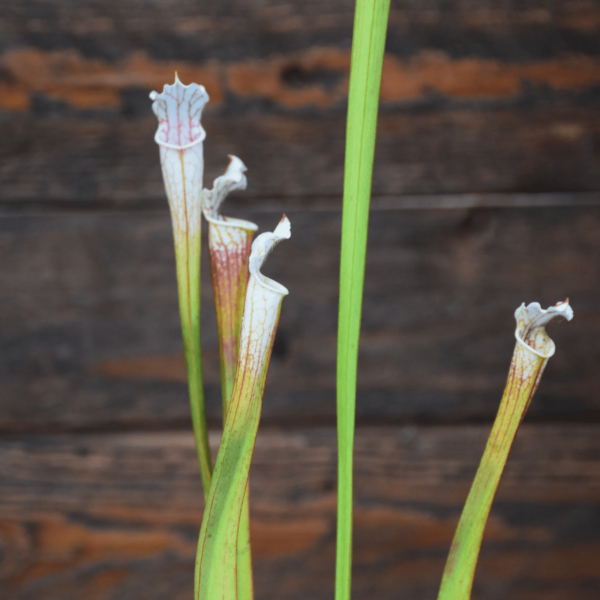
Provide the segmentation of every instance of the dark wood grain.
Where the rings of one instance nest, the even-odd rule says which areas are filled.
[[[270,230],[284,211],[292,217],[292,237],[271,256],[265,271],[288,287],[270,370],[252,478],[253,539],[257,600],[324,600],[333,596],[335,494],[334,383],[341,189],[353,1],[196,0],[6,0],[0,11],[0,432],[0,585],[2,600],[183,600],[192,596],[194,554],[201,513],[180,338],[171,236],[148,93],[179,76],[205,85],[212,99],[205,114],[206,186],[225,169],[227,153],[239,156],[248,166],[249,190],[227,201],[232,215],[251,218]],[[357,422],[381,427],[359,428],[357,443],[354,598],[434,600],[453,530],[488,431],[500,397],[514,341],[512,313],[523,300],[551,304],[570,296],[576,320],[550,330],[558,346],[515,446],[486,535],[472,600],[596,600],[600,595],[600,472],[598,375],[600,223],[600,7],[596,1],[393,0],[385,56],[359,370]],[[213,432],[220,423],[218,351],[206,263],[203,272],[203,342],[209,418]]]
[[[375,211],[371,216],[360,363],[358,416],[361,422],[384,423],[395,420],[449,422],[493,418],[500,399],[514,343],[514,311],[522,302],[538,301],[546,306],[570,296],[575,312],[575,321],[551,328],[557,347],[527,419],[598,419],[597,330],[600,209],[574,208],[413,211]],[[55,217],[14,217],[1,219],[0,320],[2,396],[0,426],[5,431],[188,426],[188,407],[181,347],[169,217],[163,215],[88,215]],[[284,303],[265,395],[264,423],[294,427],[301,423],[332,423],[334,416],[335,349],[340,215],[335,212],[295,212],[292,216],[292,238],[270,257],[265,271],[291,290]],[[205,372],[211,422],[220,422],[218,353],[207,264],[203,271],[203,327]],[[234,211],[271,230],[279,215]]]
[[[121,508],[144,507],[149,515],[168,521],[170,516],[159,517],[166,505],[175,514],[187,516],[202,508],[201,493],[192,435],[187,431],[2,436],[0,462],[3,492],[0,502],[3,515],[17,518],[52,511],[68,513],[81,511],[99,515]],[[487,425],[420,426],[406,425],[393,427],[358,427],[356,442],[356,496],[359,506],[416,502],[429,503],[455,511],[462,503],[471,483],[490,429]],[[519,433],[498,493],[497,502],[538,502],[543,505],[575,502],[596,503],[600,500],[600,446],[597,424],[524,424]],[[300,428],[290,431],[260,429],[252,465],[251,482],[252,505],[258,514],[271,514],[276,507],[309,515],[329,513],[333,508],[336,455],[335,429],[330,427]],[[213,455],[218,447],[220,430],[210,432]]]
[[[354,4],[349,0],[293,2],[286,0],[226,0],[197,3],[190,0],[162,1],[138,0],[119,3],[99,3],[92,0],[75,1],[8,0],[2,14],[3,48],[32,45],[42,48],[71,46],[90,56],[98,56],[113,60],[140,47],[156,57],[201,60],[211,57],[225,59],[280,53],[317,43],[343,43],[349,46]],[[446,3],[441,0],[393,0],[391,9],[389,47],[406,56],[425,46],[452,52],[457,55],[476,54],[505,58],[543,58],[567,52],[600,53],[596,32],[600,26],[599,9],[595,2],[579,3],[566,0],[524,1],[517,5],[507,0],[496,2],[483,0]]]
[[[600,190],[600,115],[595,108],[554,108],[543,110],[498,111],[477,113],[467,110],[421,114],[389,113],[381,114],[374,181],[375,195],[483,193],[498,192],[582,192]],[[2,119],[0,187],[2,202],[25,200],[44,201],[103,201],[115,204],[132,203],[139,209],[146,202],[165,202],[157,149],[153,139],[156,123],[152,117],[127,120],[111,117],[96,119],[69,117],[45,118],[24,114]],[[209,115],[205,118],[207,167],[206,186],[225,169],[228,153],[238,156],[247,163],[249,188],[243,197],[274,201],[282,210],[290,206],[314,205],[313,196],[341,198],[345,117],[341,116]]]
[[[301,3],[282,0],[245,2],[132,2],[112,3],[27,0],[7,3],[0,17],[0,159],[0,201],[89,201],[138,204],[163,198],[156,148],[151,140],[156,126],[147,93],[171,81],[176,69],[185,82],[195,80],[206,85],[212,99],[205,121],[210,179],[222,169],[228,153],[238,154],[250,166],[250,195],[262,199],[294,198],[309,205],[315,196],[339,198],[341,192],[345,109],[353,3],[347,0]],[[454,2],[402,0],[393,4],[382,87],[383,102],[374,190],[378,195],[534,192],[583,192],[600,190],[598,91],[600,84],[600,10],[595,2],[552,1],[519,3]]]
[[[4,439],[0,444],[1,514],[0,539],[8,559],[1,574],[6,599],[87,598],[102,593],[102,599],[183,597],[191,591],[193,558],[201,508],[199,482],[191,435],[178,432],[144,434],[45,436]],[[600,583],[596,566],[600,551],[600,484],[598,427],[586,425],[525,426],[519,434],[487,530],[474,598],[538,598],[552,589],[552,599],[592,598]],[[434,598],[452,532],[489,428],[472,426],[358,429],[356,447],[355,594],[356,598]],[[332,590],[333,573],[335,440],[333,428],[260,432],[252,469],[251,490],[257,598],[325,598]]]

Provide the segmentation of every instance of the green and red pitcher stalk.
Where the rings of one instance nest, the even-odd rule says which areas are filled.
[[[233,156],[224,175],[216,179],[212,190],[202,189],[204,164],[202,144],[205,134],[199,119],[208,97],[203,87],[196,84],[183,85],[176,76],[174,85],[165,85],[163,93],[152,92],[153,108],[159,120],[155,141],[159,144],[162,170],[172,216],[180,310],[194,433],[206,505],[200,534],[196,564],[195,593],[196,600],[252,600],[253,588],[250,542],[248,485],[249,468],[258,426],[267,371],[282,299],[288,292],[284,287],[262,275],[259,270],[268,254],[280,240],[290,237],[290,224],[285,215],[273,233],[261,234],[252,245],[252,237],[258,226],[250,222],[221,215],[220,206],[229,192],[246,187],[245,167],[241,160]],[[200,338],[200,284],[201,212],[209,223],[209,249],[220,349],[224,432],[213,473],[209,447],[203,389]]]
[[[230,163],[224,175],[216,179],[212,190],[203,190],[202,207],[204,215],[209,224],[208,230],[210,263],[219,339],[223,409],[223,414],[225,418],[234,383],[238,360],[239,340],[248,276],[248,262],[254,233],[258,229],[257,225],[248,221],[226,217],[220,214],[220,206],[229,192],[246,188],[247,183],[245,175],[246,167],[240,159],[230,155]]]
[[[241,328],[249,271],[248,267],[253,235],[258,226],[248,221],[223,216],[220,212],[220,207],[227,194],[232,191],[246,188],[245,166],[239,158],[230,155],[230,163],[224,175],[216,179],[212,190],[204,190],[202,201],[203,212],[208,224],[208,239],[212,281],[219,341],[223,413],[223,422],[225,427],[237,371]],[[251,600],[253,596],[253,586],[250,538],[249,490],[246,486],[240,519],[237,552],[237,578],[238,600]]]
[[[555,353],[555,344],[546,334],[545,327],[552,320],[573,319],[573,312],[567,300],[545,310],[537,303],[519,306],[515,314],[517,324],[515,335],[517,341],[514,352],[505,389],[497,415],[482,458],[456,530],[444,572],[438,600],[469,600],[481,544],[490,509],[518,429],[535,393],[548,360]]]
[[[257,433],[267,372],[282,300],[289,293],[283,286],[261,274],[260,268],[273,247],[280,241],[290,237],[290,224],[285,215],[273,233],[263,233],[254,241],[250,258],[250,279],[247,291],[240,340],[238,367],[222,439],[217,457],[213,479],[206,505],[200,536],[196,569],[196,587],[198,600],[232,600],[238,597],[238,584],[234,575],[238,570],[238,537],[247,497],[249,469]]]
[[[150,96],[153,101],[152,107],[160,123],[154,139],[159,146],[162,171],[172,219],[174,238],[179,304],[193,427],[197,453],[204,494],[208,493],[211,481],[212,467],[208,437],[203,385],[200,328],[200,267],[201,245],[201,203],[204,163],[202,143],[206,134],[200,123],[200,118],[208,97],[204,87],[194,84],[184,86],[176,76],[174,85],[165,85],[162,93],[152,92]]]

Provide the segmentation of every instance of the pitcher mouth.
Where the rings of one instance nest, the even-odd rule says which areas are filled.
[[[284,214],[280,222],[273,232],[266,232],[258,236],[253,242],[251,254],[249,260],[249,271],[259,285],[268,290],[283,295],[288,295],[289,291],[284,286],[262,274],[260,270],[264,262],[272,250],[281,240],[290,238],[291,234],[291,226],[289,220]]]
[[[573,318],[573,311],[567,298],[566,300],[546,309],[542,309],[539,303],[532,303],[527,306],[523,303],[514,314],[517,320],[517,326],[515,330],[515,337],[518,343],[524,347],[529,351],[543,359],[547,359],[554,355],[556,347],[553,341],[547,334],[545,330],[546,325],[554,320],[561,319],[565,319],[569,321]],[[536,343],[532,345],[531,341]],[[539,349],[537,346],[543,346]]]
[[[202,192],[202,211],[206,219],[209,223],[239,228],[251,231],[255,231],[259,228],[255,224],[245,220],[226,217],[221,214],[220,209],[223,202],[229,193],[233,191],[246,189],[247,185],[247,180],[245,174],[247,169],[243,162],[237,157],[233,155],[229,155],[229,164],[224,174],[216,178],[212,190],[204,189]]]
[[[258,230],[258,225],[249,221],[244,220],[226,216],[220,215],[216,218],[204,212],[205,219],[210,223],[216,225],[241,229],[252,231]]]
[[[173,84],[166,84],[161,93],[154,91],[150,92],[150,98],[153,102],[152,108],[158,119],[159,125],[154,138],[156,143],[165,148],[178,151],[184,151],[202,143],[206,137],[206,133],[200,122],[203,109],[209,99],[204,87],[194,83],[185,86],[175,73],[175,80]]]
[[[256,277],[256,282],[264,288],[270,291],[280,294],[284,296],[289,294],[289,290],[284,286],[273,280],[261,274],[261,277]]]

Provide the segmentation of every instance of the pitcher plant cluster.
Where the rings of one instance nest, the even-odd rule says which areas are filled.
[[[279,241],[291,237],[290,223],[285,215],[272,233],[263,233],[252,242],[257,226],[251,222],[223,216],[219,209],[228,192],[246,187],[245,166],[239,158],[232,155],[226,173],[216,179],[211,190],[203,188],[204,161],[202,143],[206,135],[200,121],[208,96],[204,88],[197,84],[183,85],[176,76],[174,85],[165,85],[162,93],[152,92],[153,108],[159,122],[155,140],[159,146],[162,171],[172,219],[181,323],[194,434],[205,501],[205,506],[197,553],[195,584],[195,599],[251,599],[253,595],[249,530],[248,485],[249,469],[257,432],[267,371],[283,298],[288,292],[286,288],[263,275],[260,270],[268,255]],[[201,216],[202,212],[208,222],[208,243],[220,348],[224,430],[213,470],[210,452],[203,388],[200,334],[200,284]]]
[[[163,177],[170,207],[174,237],[179,304],[194,435],[205,502],[195,567],[195,600],[251,600],[253,596],[248,485],[250,464],[257,434],[267,371],[282,302],[289,290],[260,273],[262,265],[274,246],[291,235],[290,221],[284,216],[273,232],[263,233],[252,241],[258,226],[248,221],[223,216],[219,210],[229,191],[246,189],[246,168],[240,159],[232,155],[226,172],[215,180],[212,189],[203,189],[203,141],[206,135],[200,121],[208,96],[201,84],[183,85],[176,76],[174,85],[165,85],[163,93],[152,92],[153,108],[159,122],[155,140],[159,146]],[[341,252],[337,372],[338,456],[338,502],[335,586],[335,600],[350,600],[351,592],[354,428],[357,369],[368,224],[380,84],[390,0],[357,0],[354,26],[347,124]],[[567,300],[545,310],[536,302],[516,309],[516,344],[499,410],[454,536],[437,600],[469,600],[478,556],[491,506],[518,429],[537,388],[546,365],[555,348],[544,327],[556,319],[572,320],[573,312]],[[223,433],[213,469],[208,438],[203,388],[200,334],[200,265],[202,213],[208,223],[208,247],[219,339],[223,416]]]

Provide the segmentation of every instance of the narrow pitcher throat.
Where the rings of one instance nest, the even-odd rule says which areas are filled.
[[[237,229],[247,231],[252,233],[258,230],[258,225],[249,221],[244,220],[231,217],[227,217],[222,215],[214,216],[205,211],[204,213],[204,217],[211,227]]]
[[[564,320],[570,321],[573,317],[573,312],[568,299],[546,309],[542,309],[540,304],[535,302],[528,305],[522,304],[515,312],[516,323],[515,336],[517,343],[517,348],[521,348],[546,361],[555,354],[556,347],[553,341],[546,332],[546,326],[553,321]]]
[[[168,143],[159,139],[159,134],[162,130],[158,129],[155,135],[154,140],[159,146],[169,149],[177,151],[183,151],[191,148],[203,142],[207,134],[202,135],[198,138],[187,144],[183,145],[177,145]]]
[[[153,102],[152,107],[158,119],[159,123],[154,139],[160,147],[177,151],[184,151],[202,143],[206,137],[206,133],[200,122],[202,112],[209,98],[204,87],[194,83],[184,86],[176,75],[173,85],[165,85],[161,93],[154,91],[150,93],[150,97]]]
[[[547,352],[542,352],[534,348],[522,339],[518,327],[515,331],[515,338],[519,346],[539,357],[545,360],[549,359],[551,357],[555,354],[556,349],[555,345],[550,339],[548,345],[550,346]]]
[[[276,295],[282,298],[289,294],[289,290],[284,286],[260,273],[257,274],[253,273],[251,275],[250,284],[257,286],[257,288]]]

